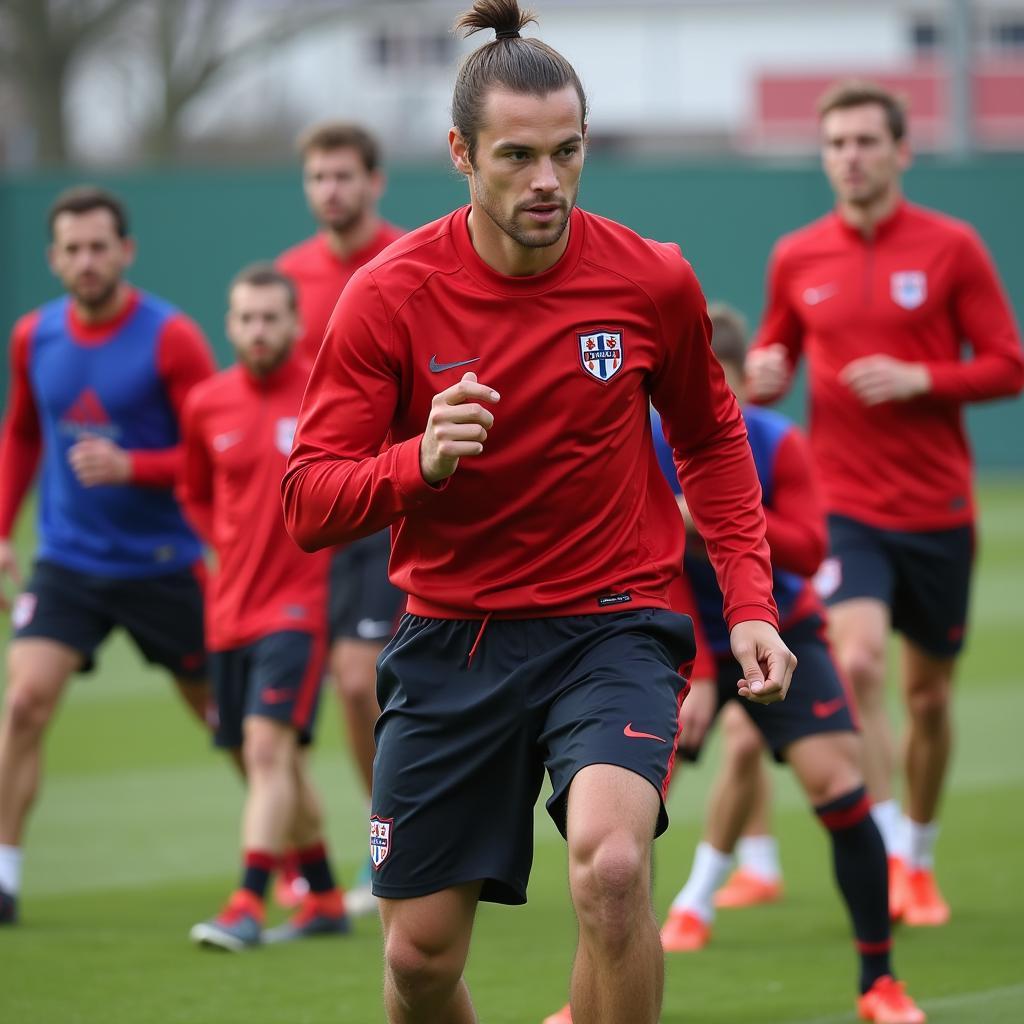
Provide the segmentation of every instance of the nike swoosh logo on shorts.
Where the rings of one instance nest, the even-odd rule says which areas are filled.
[[[469,359],[447,363],[438,363],[436,354],[431,357],[429,368],[432,373],[439,373],[448,370],[466,365],[479,361],[480,357],[476,357]]]
[[[631,721],[624,727],[623,734],[629,738],[639,738],[655,740],[662,743],[668,742],[665,739],[649,733],[633,730]]]
[[[839,711],[846,703],[846,698],[841,696],[828,701],[815,701],[812,705],[812,711],[815,717],[823,719],[831,716]]]
[[[294,690],[291,688],[283,688],[271,689],[267,688],[262,692],[261,697],[264,703],[271,704],[275,704],[282,703],[290,699],[294,696]]]

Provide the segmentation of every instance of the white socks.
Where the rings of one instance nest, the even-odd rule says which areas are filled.
[[[710,923],[714,918],[713,896],[724,880],[732,865],[732,855],[719,851],[706,842],[702,842],[697,845],[689,878],[672,903],[672,911],[686,910],[694,913],[706,923]]]
[[[874,803],[871,807],[871,814],[880,833],[888,856],[906,858],[904,821],[899,802],[893,798],[885,801]]]
[[[934,866],[934,847],[940,829],[936,822],[922,824],[905,817],[905,824],[907,840],[906,845],[906,858],[908,866],[912,869],[926,869],[931,870]]]
[[[739,841],[736,850],[738,867],[766,882],[776,882],[780,880],[781,874],[777,839],[771,835],[743,836]]]
[[[12,895],[16,895],[20,892],[22,857],[22,850],[18,847],[0,845],[0,888]]]

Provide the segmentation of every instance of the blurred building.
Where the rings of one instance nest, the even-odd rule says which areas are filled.
[[[871,76],[910,96],[915,146],[945,149],[955,132],[946,50],[960,10],[971,27],[964,95],[972,140],[979,148],[1024,150],[1024,0],[629,0],[536,0],[541,20],[537,32],[574,62],[590,94],[592,142],[598,148],[641,153],[790,153],[810,150],[815,140],[814,100],[827,82],[841,75]],[[392,157],[432,157],[444,151],[453,74],[459,56],[482,41],[453,39],[449,25],[468,0],[333,0],[225,0],[231,11],[222,31],[229,37],[284,10],[317,14],[316,27],[219,73],[182,114],[183,154],[207,158],[241,153],[256,158],[281,157],[297,129],[315,119],[342,116],[366,120],[378,129]],[[74,112],[74,151],[89,161],[130,160],[137,156],[139,114],[160,91],[152,65],[123,41],[114,60],[100,49],[77,70],[67,103]]]

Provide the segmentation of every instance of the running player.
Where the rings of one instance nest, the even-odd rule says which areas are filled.
[[[836,880],[851,916],[860,960],[860,1018],[892,1024],[914,1024],[926,1018],[892,977],[885,849],[869,808],[861,765],[861,746],[844,691],[823,638],[824,614],[810,580],[826,551],[825,521],[805,441],[792,424],[779,414],[749,406],[743,412],[762,489],[783,638],[800,660],[787,702],[770,707],[744,702],[743,707],[777,759],[790,765],[831,840]],[[750,791],[760,764],[760,749],[754,746],[745,763],[746,775],[721,807],[713,809],[687,883],[675,899],[661,934],[664,947],[670,953],[701,949],[711,938],[714,893],[726,874],[750,806],[743,803],[743,791]],[[708,643],[718,661],[714,682],[695,682],[681,712],[681,753],[695,760],[712,721],[725,704],[734,700],[736,666],[730,653],[719,589],[697,533],[686,547],[685,566]],[[744,402],[743,366],[746,353],[746,331],[742,319],[728,307],[712,308],[712,346],[739,401]],[[658,428],[653,434],[663,472],[678,492],[671,451]],[[684,499],[679,498],[689,533],[695,530]]]
[[[116,625],[126,629],[145,658],[168,669],[189,707],[203,721],[207,705],[201,591],[195,572],[202,551],[171,493],[180,462],[178,417],[191,386],[214,372],[213,356],[197,326],[165,301],[137,290],[123,278],[136,253],[123,204],[112,194],[88,185],[62,192],[50,209],[48,263],[68,294],[20,318],[11,338],[11,395],[0,438],[0,574],[19,584],[18,569],[10,537],[20,507],[40,463],[36,561],[31,576],[12,606],[14,636],[7,653],[7,684],[0,730],[0,924],[16,920],[25,822],[39,789],[42,739],[72,673],[93,668],[96,650]]]
[[[315,235],[279,256],[276,264],[297,283],[302,331],[298,353],[312,362],[316,356],[337,300],[352,274],[403,234],[401,230],[381,219],[376,208],[385,187],[378,142],[363,126],[331,121],[311,128],[300,141],[305,195],[310,210],[320,227]],[[374,750],[373,730],[379,713],[375,690],[377,657],[394,632],[406,598],[389,580],[390,531],[384,530],[341,547],[332,557],[329,590],[329,669],[343,717],[353,758],[369,798]],[[368,863],[363,880],[348,895],[349,912],[355,914],[373,910]]]
[[[181,495],[186,512],[216,554],[217,568],[210,579],[206,619],[210,664],[218,711],[217,745],[241,752],[249,788],[242,825],[244,865],[241,883],[217,918],[194,926],[191,938],[199,944],[236,951],[262,942],[349,931],[343,897],[334,881],[324,845],[320,803],[309,777],[304,749],[311,740],[320,687],[325,644],[326,555],[306,555],[287,537],[277,497],[309,368],[291,355],[299,330],[294,283],[270,265],[255,265],[240,272],[230,287],[227,333],[239,363],[192,390],[183,413],[184,455]],[[289,838],[294,840],[309,892],[291,922],[264,934],[264,897],[271,871]]]
[[[786,391],[802,352],[809,361],[810,444],[829,514],[830,555],[820,574],[839,669],[852,682],[864,733],[866,779],[891,860],[891,911],[911,925],[942,925],[950,913],[932,874],[938,810],[951,746],[950,700],[957,658],[964,641],[974,546],[974,508],[969,450],[962,419],[963,404],[1018,394],[1024,384],[1024,360],[1008,303],[983,244],[969,225],[905,201],[900,178],[910,162],[905,111],[897,98],[877,85],[840,83],[820,101],[824,169],[837,199],[835,211],[779,241],[771,258],[766,312],[747,366],[752,400],[771,401]],[[885,705],[886,646],[890,628],[903,634],[904,695],[907,709],[905,819],[891,789],[896,757]],[[960,354],[965,339],[974,351],[970,360]]]
[[[306,393],[283,491],[288,528],[307,550],[337,544],[393,526],[392,580],[409,596],[409,612],[381,657],[370,840],[385,938],[385,1006],[391,1024],[476,1021],[463,975],[477,903],[524,903],[532,855],[533,808],[546,766],[554,784],[548,810],[569,844],[570,885],[581,930],[572,986],[573,1005],[587,1022],[654,1024],[659,1015],[664,967],[649,895],[652,838],[668,825],[663,800],[684,681],[676,670],[695,654],[690,621],[670,610],[680,580],[682,538],[677,509],[654,460],[647,403],[659,406],[724,590],[732,643],[743,667],[740,693],[768,703],[784,697],[794,658],[778,637],[758,489],[739,410],[709,349],[704,301],[693,272],[676,247],[643,240],[624,227],[574,208],[584,156],[586,101],[577,75],[561,54],[518,31],[530,19],[513,0],[478,0],[457,24],[467,32],[493,28],[497,38],[468,55],[457,77],[449,142],[454,165],[468,179],[471,205],[411,233],[353,276],[335,311]]]

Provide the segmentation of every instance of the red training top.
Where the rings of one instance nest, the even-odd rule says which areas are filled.
[[[566,251],[552,268],[535,276],[507,277],[492,270],[472,247],[465,207],[412,233],[356,274],[342,295],[311,376],[283,489],[288,529],[308,549],[349,541],[394,524],[390,579],[408,595],[411,614],[465,618],[494,614],[509,618],[595,613],[621,607],[672,607],[681,569],[683,534],[676,504],[659,470],[652,443],[648,399],[660,410],[698,523],[724,587],[729,624],[751,618],[777,623],[760,493],[739,409],[709,348],[710,326],[697,279],[676,246],[644,240],[621,225],[575,210]],[[484,453],[461,461],[453,476],[435,488],[420,475],[419,447],[434,395],[458,382],[469,368],[502,395]]]
[[[299,295],[299,311],[304,332],[296,347],[297,353],[311,364],[316,358],[331,315],[342,291],[354,272],[372,259],[404,233],[401,229],[386,222],[381,222],[379,229],[367,246],[343,259],[331,250],[323,234],[319,233],[285,251],[275,260],[278,269],[295,281]]]
[[[268,376],[257,379],[241,366],[230,367],[194,389],[186,404],[183,422],[185,457],[179,496],[191,521],[217,554],[217,567],[206,593],[206,632],[209,650],[235,648],[278,630],[298,630],[316,633],[325,628],[328,553],[306,554],[287,535],[278,496],[309,368],[302,360],[290,358]]]
[[[868,240],[834,212],[779,241],[771,257],[766,312],[754,347],[780,343],[788,349],[792,366],[806,350],[809,365],[810,439],[829,512],[846,515],[880,528],[904,530],[940,530],[970,523],[974,518],[970,453],[962,419],[961,404],[1014,395],[1024,386],[1024,359],[1011,312],[988,253],[973,230],[961,221],[903,202]],[[865,406],[838,376],[850,361],[875,353],[927,366],[932,391],[914,400]],[[973,359],[964,360],[960,351],[965,340],[973,349]]]

